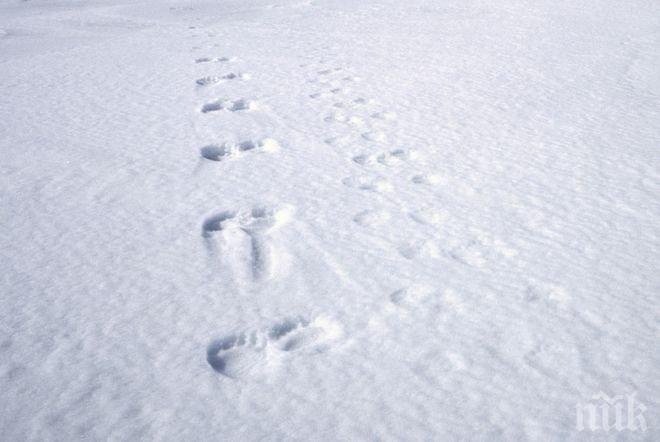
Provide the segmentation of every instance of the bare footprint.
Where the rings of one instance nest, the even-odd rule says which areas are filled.
[[[202,113],[217,112],[215,111],[225,110],[233,112],[247,111],[256,109],[258,107],[256,101],[241,99],[233,101],[220,99],[204,104],[201,110]]]
[[[212,342],[207,349],[207,362],[216,372],[233,379],[244,379],[250,376],[264,376],[287,360],[291,355],[302,352],[306,354],[321,353],[329,349],[333,341],[343,336],[343,329],[339,323],[323,317],[319,317],[311,321],[301,317],[294,317],[274,324],[266,329],[254,330],[230,335]]]
[[[198,86],[207,86],[224,83],[228,81],[235,80],[248,80],[252,78],[251,74],[245,73],[230,73],[220,76],[206,76],[195,81]]]
[[[371,115],[373,119],[377,119],[391,121],[396,119],[397,117],[396,113],[389,111],[381,111],[383,112],[378,112]]]
[[[381,165],[390,166],[396,165],[408,161],[413,160],[418,158],[418,155],[416,151],[401,149],[395,149],[393,150],[370,155],[366,154],[361,154],[353,157],[353,161],[363,166],[381,164]]]
[[[238,58],[234,57],[218,57],[212,58],[206,57],[203,57],[195,59],[195,63],[199,63],[220,62],[232,62],[236,60]]]
[[[279,151],[280,147],[279,143],[275,140],[270,138],[266,138],[258,141],[249,140],[236,143],[213,144],[205,146],[200,150],[201,156],[207,160],[219,162],[225,160],[237,158],[248,152],[257,153],[273,153]]]
[[[437,174],[417,174],[419,175],[414,175],[411,179],[412,182],[416,184],[436,186],[447,184],[447,180],[444,176]]]
[[[393,188],[392,184],[388,181],[382,178],[360,177],[347,177],[341,182],[348,187],[355,188],[362,190],[366,190],[380,192],[391,192]]]
[[[384,210],[365,210],[355,215],[353,219],[357,224],[365,227],[368,226],[376,226],[384,224],[390,220],[391,216],[389,212]]]
[[[248,235],[250,250],[245,251],[244,256],[249,256],[248,260],[251,274],[255,281],[259,281],[273,277],[286,261],[287,254],[275,248],[269,237],[271,232],[288,223],[292,218],[294,211],[293,206],[285,205],[273,207],[260,206],[247,210],[221,212],[206,219],[202,226],[202,237],[205,239],[208,251],[214,256],[217,249],[216,236],[219,241],[223,239],[230,244],[241,244],[241,241],[231,241],[239,235]]]

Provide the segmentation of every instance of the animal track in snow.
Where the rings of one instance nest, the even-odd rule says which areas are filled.
[[[355,116],[348,116],[342,113],[337,112],[331,115],[325,117],[324,120],[326,122],[333,123],[331,122],[346,123],[355,126],[359,126],[364,125],[364,121],[362,118]]]
[[[201,78],[196,81],[197,85],[202,86],[206,86],[223,83],[229,81],[236,79],[247,80],[251,79],[251,75],[246,73],[238,73],[240,74],[233,73],[229,73],[221,76],[209,76]]]
[[[350,108],[359,108],[368,105],[372,105],[376,104],[376,100],[361,98],[356,99],[349,102],[337,102],[333,103],[334,107],[343,109]]]
[[[396,113],[388,111],[381,111],[383,112],[378,112],[371,115],[372,118],[391,121],[396,119]]]
[[[387,137],[385,133],[383,132],[377,131],[373,131],[371,132],[366,132],[362,134],[362,137],[367,140],[376,142],[380,142],[382,143],[387,141]]]
[[[410,303],[415,304],[430,296],[434,291],[432,287],[418,284],[411,285],[412,286],[397,290],[395,292],[391,293],[389,297],[392,304],[399,306],[405,303]]]
[[[433,208],[423,208],[410,213],[410,217],[415,221],[421,224],[428,225],[439,225],[444,223],[448,219],[448,215],[443,212]]]
[[[505,258],[511,258],[517,255],[517,251],[509,247],[506,243],[483,232],[479,231],[473,231],[472,234],[473,239],[456,244],[450,244],[449,249],[449,255],[453,258],[465,264],[477,267],[481,267],[498,255]]]
[[[194,63],[199,63],[218,62],[231,62],[236,60],[236,57],[218,57],[214,58],[202,57],[201,58],[197,58]]]
[[[220,99],[204,104],[201,110],[202,113],[206,113],[218,111],[223,110],[227,110],[233,112],[252,110],[257,108],[257,102],[250,100],[241,99],[233,101],[231,100],[224,100]]]
[[[321,353],[329,349],[332,342],[343,336],[343,328],[339,323],[327,318],[319,317],[311,321],[301,317],[296,317],[279,322],[265,329],[253,330],[230,335],[213,342],[207,347],[207,362],[217,372],[230,378],[237,379],[243,379],[249,376],[264,375],[276,368],[290,357],[297,354],[310,356],[315,353]]]
[[[414,259],[420,257],[440,258],[441,254],[441,250],[435,242],[431,241],[422,240],[420,241],[415,241],[402,245],[399,249],[400,254],[407,259]]]
[[[325,117],[323,121],[330,122],[347,122],[349,118],[349,117],[344,114],[340,113],[335,113],[333,114]]]
[[[443,293],[434,286],[420,283],[416,283],[399,289],[389,294],[389,302],[384,303],[381,308],[369,317],[368,324],[371,332],[380,333],[390,333],[395,330],[399,330],[403,324],[402,321],[408,321],[417,322],[422,317],[437,319],[438,314],[441,310],[462,313],[463,306],[460,298],[450,289],[446,289]]]
[[[442,185],[447,183],[447,179],[441,175],[435,174],[419,174],[412,177],[411,181],[416,184],[431,185]]]
[[[568,291],[564,287],[551,283],[536,281],[532,281],[530,285],[527,288],[525,296],[525,300],[529,302],[535,302],[540,301],[553,303],[559,306],[565,306],[569,302],[571,298]]]
[[[389,212],[384,210],[366,210],[361,212],[354,216],[354,221],[358,224],[362,226],[376,226],[381,225],[385,223],[390,220],[391,216]]]
[[[501,257],[510,258],[516,255],[517,251],[511,248],[501,240],[493,238],[482,232],[472,233],[472,238],[466,241],[453,238],[448,238],[446,242],[440,244],[434,240],[418,240],[410,242],[399,247],[399,253],[410,260],[420,257],[437,258],[441,256],[446,256],[467,265],[475,267],[482,267],[491,261],[501,261]],[[448,218],[448,214],[433,208],[426,208],[409,214],[412,219],[421,224],[438,225],[445,223]]]
[[[291,220],[294,210],[292,206],[285,205],[274,207],[256,207],[250,210],[232,211],[227,211],[219,213],[206,219],[202,227],[202,235],[211,251],[215,250],[214,238],[218,236],[223,239],[225,235],[234,236],[244,234],[248,236],[250,244],[249,261],[252,275],[255,280],[260,280],[268,278],[274,275],[277,266],[284,257],[277,254],[267,237],[273,231],[286,224]]]
[[[266,138],[256,142],[250,140],[237,143],[224,143],[220,145],[216,144],[207,145],[201,149],[200,153],[203,158],[213,161],[221,161],[234,158],[238,158],[247,152],[264,153],[270,153],[277,152],[280,148],[280,144],[275,140],[270,138]]]
[[[353,104],[357,106],[360,106],[373,105],[377,104],[376,100],[359,97],[353,100],[352,103]]]
[[[285,205],[276,207],[256,207],[250,210],[234,211],[226,211],[211,217],[206,220],[203,225],[203,237],[211,237],[215,232],[237,228],[244,231],[249,234],[267,233],[289,222],[293,214],[294,210],[292,206]]]
[[[418,157],[417,153],[414,151],[402,149],[396,149],[386,152],[369,155],[364,154],[354,157],[353,161],[361,165],[373,165],[377,163],[388,166],[397,164],[406,161],[414,159]]]
[[[324,91],[322,92],[318,92],[310,95],[310,98],[316,99],[321,98],[327,98],[333,96],[332,92]]]
[[[345,144],[349,142],[350,138],[349,136],[343,135],[341,136],[331,137],[324,140],[325,143],[334,146],[340,146]]]
[[[329,75],[334,73],[339,72],[343,70],[343,68],[339,67],[335,67],[337,68],[326,69],[319,71],[318,72],[319,75]]]
[[[474,241],[470,241],[463,245],[452,249],[449,253],[451,257],[465,264],[475,267],[481,267],[486,264],[487,260],[481,245]]]
[[[337,87],[333,87],[332,89],[326,91],[322,91],[311,94],[309,97],[314,99],[323,98],[329,98],[335,95],[342,94],[346,94],[350,92],[350,89]]]
[[[362,190],[367,190],[379,192],[391,192],[393,188],[392,184],[388,181],[382,178],[358,177],[347,177],[341,182],[348,187],[355,188]]]

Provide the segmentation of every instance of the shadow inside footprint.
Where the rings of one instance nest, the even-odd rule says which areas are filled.
[[[252,141],[245,141],[238,144],[240,151],[247,151],[255,149],[257,146],[257,144]]]
[[[200,149],[201,156],[206,159],[213,161],[221,161],[227,154],[227,149],[223,146],[213,145],[209,145],[204,147]]]
[[[265,373],[269,368],[269,363],[266,350],[267,342],[258,332],[250,332],[231,335],[212,342],[207,349],[207,361],[212,368],[217,372],[227,377],[234,379],[240,379],[249,375],[255,375],[258,373]]]
[[[207,361],[212,368],[217,372],[226,375],[226,369],[227,363],[226,358],[222,356],[224,352],[237,346],[238,345],[242,345],[240,341],[245,338],[242,336],[238,336],[232,335],[215,341],[210,344],[207,350]]]
[[[206,358],[208,363],[216,372],[233,379],[243,379],[249,376],[263,376],[277,368],[279,364],[287,360],[300,351],[302,355],[320,354],[329,349],[331,342],[343,335],[342,327],[336,322],[322,318],[316,318],[313,322],[298,315],[273,324],[269,327],[229,335],[211,342],[207,348]]]
[[[233,112],[241,111],[245,110],[249,110],[252,106],[251,102],[241,99],[230,103],[227,107],[227,109]]]
[[[310,346],[315,343],[319,339],[322,330],[316,327],[310,326],[310,322],[301,317],[287,319],[271,328],[269,336],[273,341],[278,342],[278,346],[281,351],[288,352],[294,351],[306,347]]]
[[[206,219],[203,224],[202,229],[202,236],[206,238],[210,237],[213,233],[219,231],[223,230],[222,223],[227,220],[235,217],[237,215],[233,212],[226,211],[212,216]]]
[[[292,318],[286,319],[280,323],[277,324],[270,328],[269,337],[272,339],[277,340],[283,337],[291,332],[297,328],[302,326],[306,326],[308,322],[302,318],[298,317],[299,318]]]
[[[256,207],[251,210],[249,217],[246,217],[243,223],[242,228],[246,233],[251,234],[264,233],[276,224],[276,218],[275,220],[276,213],[271,209],[264,207]]]
[[[218,111],[223,109],[223,106],[221,102],[212,102],[204,104],[201,110],[202,113],[206,113]]]

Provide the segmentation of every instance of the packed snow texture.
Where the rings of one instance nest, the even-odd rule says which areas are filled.
[[[0,439],[5,440],[284,440],[582,440],[592,438],[660,440],[660,401],[660,2],[653,0],[233,0],[219,1],[1,0],[0,5]],[[575,407],[601,392],[611,396],[633,394],[645,408],[646,431],[577,432]]]

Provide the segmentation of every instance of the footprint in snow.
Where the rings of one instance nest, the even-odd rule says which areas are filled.
[[[206,219],[202,226],[202,235],[210,252],[214,254],[217,247],[217,240],[225,239],[228,244],[241,244],[241,241],[235,241],[239,235],[246,235],[249,239],[249,249],[244,254],[249,256],[248,260],[251,274],[255,281],[259,281],[274,276],[279,264],[286,260],[286,254],[278,253],[269,239],[271,233],[290,221],[294,212],[294,207],[287,205],[272,207],[257,207],[247,210],[221,212]]]
[[[437,174],[419,174],[412,177],[411,181],[416,184],[433,186],[442,185],[447,183],[447,179],[441,175]]]
[[[415,283],[409,286],[401,288],[389,294],[388,302],[383,303],[381,308],[372,313],[368,320],[368,325],[372,333],[388,334],[399,329],[407,321],[416,322],[424,317],[437,319],[437,315],[441,311],[447,314],[463,314],[465,310],[462,297],[450,288],[440,290],[432,285]]]
[[[395,120],[397,116],[396,113],[389,111],[381,111],[383,112],[378,112],[371,115],[372,118],[377,119],[390,121]]]
[[[358,177],[348,177],[341,181],[345,186],[362,190],[366,190],[380,192],[391,192],[393,188],[392,184],[388,181],[382,178]]]
[[[418,240],[407,243],[399,247],[399,253],[407,259],[428,258],[438,258],[445,256],[468,266],[479,268],[483,267],[492,261],[501,261],[501,257],[508,258],[515,256],[517,252],[498,240],[474,238],[467,241],[456,240],[441,244],[433,240]],[[442,225],[449,218],[447,214],[432,208],[428,208],[409,213],[410,217],[418,223],[433,226]]]
[[[366,132],[362,134],[362,137],[367,140],[370,141],[376,142],[383,143],[387,141],[387,137],[385,133],[383,132],[377,131],[373,131],[371,132]]]
[[[309,97],[315,99],[324,98],[328,98],[333,96],[333,94],[331,92],[327,91],[324,91],[315,93],[309,95]]]
[[[313,99],[324,98],[329,98],[335,95],[351,93],[349,88],[338,87],[341,83],[338,81],[333,81],[327,80],[322,78],[318,81],[325,84],[331,88],[324,91],[317,92],[308,96]]]
[[[221,76],[209,76],[201,78],[195,81],[198,86],[207,86],[216,84],[220,84],[225,82],[237,79],[243,80],[247,80],[251,79],[251,75],[247,73],[238,73],[240,74],[233,73],[229,73]]]
[[[324,140],[325,143],[332,146],[342,146],[346,144],[350,141],[350,137],[346,135],[341,135],[343,136],[337,136],[328,138]]]
[[[257,108],[257,102],[250,100],[240,99],[236,101],[219,99],[208,103],[204,104],[201,110],[202,113],[217,112],[215,111],[226,110],[233,112],[237,112],[244,111],[253,110]]]
[[[326,116],[324,119],[325,122],[330,123],[344,123],[355,126],[364,126],[364,120],[357,116],[349,116],[339,112],[336,112],[331,115]]]
[[[365,106],[370,105],[374,105],[378,103],[375,100],[362,98],[358,98],[348,102],[336,102],[332,105],[337,108],[345,109],[349,108],[358,109]]]
[[[435,208],[428,207],[424,208],[410,212],[409,215],[413,220],[420,224],[427,225],[437,226],[443,224],[448,218],[448,214]]]
[[[376,104],[376,101],[372,99],[368,99],[360,97],[358,97],[352,101],[352,104],[359,106],[371,105]]]
[[[418,158],[418,155],[416,151],[401,149],[395,149],[393,150],[372,155],[363,154],[353,157],[353,161],[363,166],[381,164],[381,165],[390,166]]]
[[[424,240],[419,240],[415,241],[412,241],[399,247],[399,253],[407,259],[411,260],[419,258],[431,258],[435,259],[440,257],[442,253],[441,249],[434,241]]]
[[[259,141],[253,141],[249,140],[241,142],[235,143],[212,144],[203,147],[200,152],[202,157],[208,160],[217,162],[225,160],[237,158],[248,152],[259,153],[272,153],[277,152],[280,148],[280,144],[275,140],[270,138],[266,138]]]
[[[381,225],[389,221],[392,215],[387,211],[383,210],[365,210],[355,215],[353,219],[359,225],[364,227],[371,226],[376,226]]]
[[[398,306],[405,304],[416,304],[421,302],[430,296],[435,290],[430,286],[419,284],[413,284],[412,286],[400,289],[390,294],[389,298],[391,303]]]
[[[524,299],[529,302],[536,302],[540,301],[547,302],[560,306],[566,306],[571,300],[568,290],[562,286],[557,284],[532,280],[527,288]]]
[[[343,71],[343,68],[339,67],[337,67],[335,68],[325,69],[317,72],[319,75],[323,75],[323,76],[332,74],[338,72]]]
[[[214,58],[203,57],[195,59],[195,63],[200,63],[219,62],[231,62],[236,60],[236,57],[218,57]]]
[[[252,375],[263,375],[277,367],[295,354],[305,355],[309,356],[316,353],[321,353],[327,350],[333,341],[343,336],[343,329],[339,323],[323,317],[319,317],[311,321],[301,317],[296,317],[276,323],[269,328],[244,332],[230,335],[212,342],[207,349],[207,362],[217,372],[232,379],[243,379]]]
[[[475,267],[482,267],[489,262],[501,262],[502,258],[509,259],[516,256],[518,252],[503,241],[483,231],[474,231],[470,233],[472,238],[466,241],[458,241],[455,243],[449,244],[447,249],[450,257],[464,264]]]

